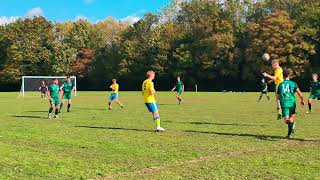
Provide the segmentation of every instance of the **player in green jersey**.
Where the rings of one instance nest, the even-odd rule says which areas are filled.
[[[314,99],[320,100],[320,81],[318,81],[318,75],[315,73],[313,73],[312,76],[312,80],[310,84],[310,95],[308,101],[308,105],[309,111],[306,113],[311,113],[312,109],[312,103]]]
[[[295,124],[294,117],[296,108],[296,104],[295,93],[297,92],[301,100],[301,104],[303,107],[305,103],[303,95],[298,87],[298,85],[294,82],[290,80],[290,70],[286,68],[283,72],[284,81],[281,83],[279,85],[277,93],[277,96],[280,102],[280,104],[282,111],[282,115],[284,119],[284,121],[288,126],[288,130],[287,139],[291,139],[293,134],[295,130]]]
[[[71,103],[72,93],[74,91],[74,87],[72,81],[71,83],[71,79],[69,75],[68,77],[67,75],[66,82],[63,83],[60,89],[63,93],[62,100],[60,106],[60,108],[61,110],[65,102],[66,99],[68,103],[67,109],[67,112],[70,112]]]
[[[270,101],[270,98],[268,94],[268,87],[267,83],[266,83],[264,78],[262,78],[261,81],[261,89],[262,87],[261,92],[258,102],[260,102],[261,99],[263,95],[267,95],[265,96],[269,99],[267,100]]]
[[[58,79],[54,79],[52,82],[52,84],[49,88],[47,95],[49,99],[50,105],[48,116],[49,119],[51,119],[51,114],[54,109],[55,109],[55,118],[59,118],[58,114],[60,109],[60,96],[61,98],[60,88],[58,84],[59,83]]]
[[[180,76],[177,77],[177,82],[176,84],[171,91],[177,90],[176,91],[176,97],[178,100],[178,104],[181,104],[182,100],[181,94],[184,92],[184,85],[180,78]]]

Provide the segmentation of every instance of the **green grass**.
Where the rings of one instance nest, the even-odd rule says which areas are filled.
[[[73,100],[72,112],[66,113],[64,108],[59,120],[47,120],[48,101],[41,100],[34,94],[29,94],[24,98],[17,98],[18,93],[0,93],[0,179],[89,179],[93,178],[110,179],[320,179],[320,103],[315,101],[313,114],[305,114],[306,109],[298,108],[297,123],[297,132],[294,140],[287,140],[283,138],[286,134],[287,128],[283,122],[276,120],[275,102],[266,102],[256,103],[259,93],[184,93],[184,104],[178,106],[173,93],[161,92],[157,95],[163,127],[168,131],[164,133],[154,133],[154,126],[151,116],[144,106],[140,92],[121,92],[120,97],[126,107],[123,111],[115,103],[112,111],[105,111],[108,93],[104,92],[80,92]]]

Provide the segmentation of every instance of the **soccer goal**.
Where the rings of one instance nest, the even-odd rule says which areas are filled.
[[[61,86],[66,80],[66,76],[22,76],[22,80],[20,94],[19,96],[25,97],[28,94],[38,94],[35,92],[39,92],[39,87],[41,86],[42,82],[43,80],[45,84],[45,85],[49,87],[52,83],[53,78],[54,79],[58,79],[59,81],[59,85]],[[72,82],[75,88],[74,96],[75,95],[76,97],[77,93],[77,80],[75,76],[70,76]]]

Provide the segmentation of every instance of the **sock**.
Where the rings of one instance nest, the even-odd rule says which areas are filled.
[[[258,101],[260,101],[262,97],[262,96],[261,94]]]
[[[59,110],[57,109],[55,109],[55,115],[58,115],[59,114]]]
[[[60,106],[60,111],[62,109],[63,105],[63,103],[61,103]]]
[[[292,133],[293,129],[293,125],[294,123],[290,121],[287,121],[288,127],[288,135],[289,137]]]
[[[68,104],[67,109],[69,110],[71,106],[71,104]]]
[[[311,112],[312,107],[311,103],[308,103],[309,111]]]
[[[53,110],[53,108],[51,106],[49,109],[49,113],[51,114]]]
[[[108,103],[109,108],[111,108],[111,102]]]
[[[160,117],[158,116],[156,117],[154,117],[154,121],[157,127],[160,127]]]
[[[270,100],[270,98],[271,97],[267,96],[268,100]]]

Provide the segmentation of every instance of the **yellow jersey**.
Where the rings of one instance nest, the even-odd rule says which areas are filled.
[[[153,82],[148,79],[147,79],[143,82],[142,87],[142,93],[144,97],[144,102],[147,103],[156,103],[155,96],[149,92],[154,89],[154,85]]]
[[[280,66],[279,68],[275,69],[274,76],[278,77],[277,78],[275,81],[275,83],[277,86],[284,81],[283,76],[283,70]]]
[[[118,94],[119,89],[119,85],[116,83],[117,84],[112,84],[111,86],[112,90],[111,94]]]

